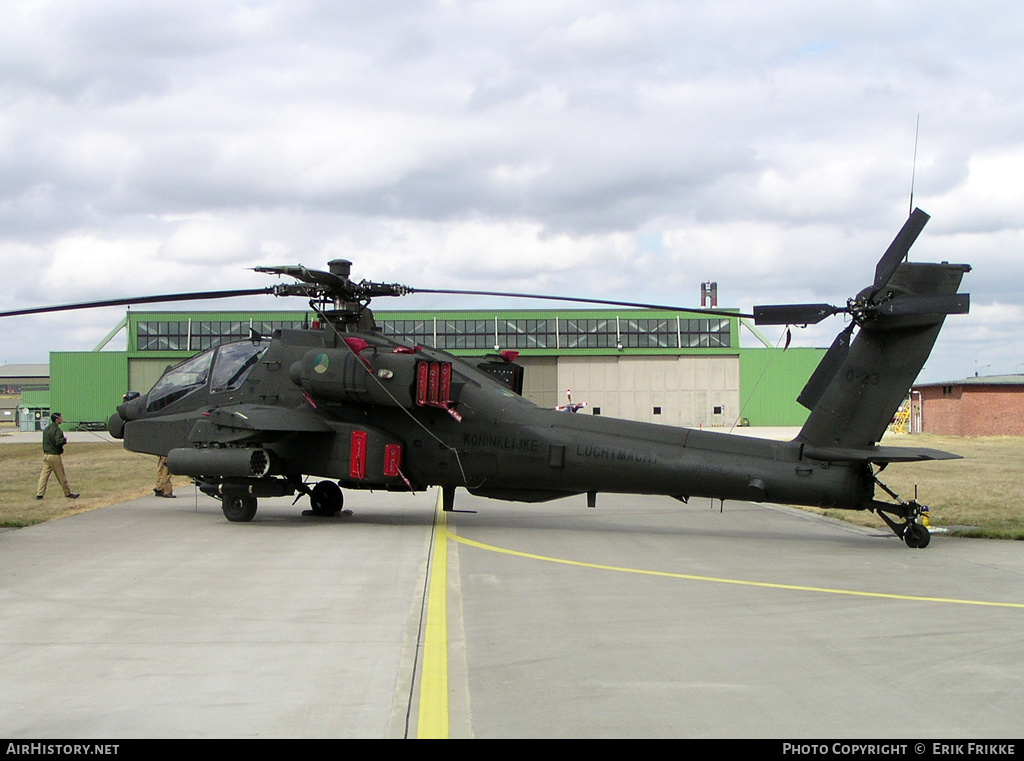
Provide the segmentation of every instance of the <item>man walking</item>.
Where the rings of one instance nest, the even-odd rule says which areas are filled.
[[[63,419],[61,413],[52,413],[51,418],[51,424],[44,430],[42,438],[43,458],[43,467],[38,483],[36,499],[41,501],[44,497],[51,472],[55,475],[63,490],[66,498],[77,499],[80,495],[76,493],[72,493],[66,477],[62,461],[62,456],[67,440],[60,426]]]

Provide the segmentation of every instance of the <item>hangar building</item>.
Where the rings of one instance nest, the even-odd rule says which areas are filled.
[[[583,412],[687,427],[801,426],[808,412],[794,401],[825,350],[806,348],[740,348],[741,318],[656,310],[527,310],[379,311],[374,316],[383,333],[466,357],[480,357],[508,349],[520,352],[517,362],[525,367],[524,395],[539,405],[553,407],[566,403],[566,391],[571,389],[574,402],[586,402]],[[93,352],[51,352],[51,401],[70,424],[97,425],[111,415],[127,390],[147,392],[168,366],[221,343],[248,338],[251,329],[268,336],[277,328],[301,328],[317,318],[310,312],[148,312],[130,311]],[[126,351],[101,350],[121,330],[127,331]]]

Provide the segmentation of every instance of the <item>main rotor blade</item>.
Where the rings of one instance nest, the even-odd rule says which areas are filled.
[[[254,271],[266,274],[276,274],[291,277],[302,282],[333,288],[351,289],[349,281],[329,272],[307,268],[301,265],[285,265],[281,266],[258,266],[253,268]]]
[[[845,311],[845,309],[822,303],[817,304],[777,305],[761,305],[753,307],[754,320],[756,325],[805,325],[816,324],[830,316]]]
[[[409,288],[408,293],[423,293],[453,295],[472,295],[559,301],[659,310],[683,312],[727,317],[751,318],[755,315],[724,310],[675,306],[577,297],[504,292],[465,290]]]
[[[16,316],[97,308],[111,306],[128,306],[140,304],[177,302],[184,301],[206,300],[266,294],[271,294],[275,292],[274,286],[257,289],[198,292],[178,294],[169,294],[140,297],[135,297],[60,305],[55,305],[25,309],[0,312],[0,318]]]
[[[877,264],[873,286],[875,292],[886,285],[908,253],[911,247],[930,218],[928,214],[916,207],[913,212],[903,226]]]

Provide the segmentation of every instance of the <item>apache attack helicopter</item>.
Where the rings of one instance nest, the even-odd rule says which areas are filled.
[[[903,501],[877,478],[888,463],[958,458],[942,451],[877,445],[931,351],[946,315],[969,312],[969,295],[956,293],[969,265],[903,261],[929,217],[916,209],[878,262],[873,282],[841,307],[824,304],[755,307],[752,316],[758,324],[807,325],[842,312],[850,317],[798,397],[811,413],[795,440],[782,442],[538,408],[521,396],[523,371],[511,351],[481,362],[387,337],[377,329],[369,305],[372,298],[413,293],[523,295],[476,291],[430,290],[350,279],[350,261],[332,260],[327,272],[296,266],[257,267],[256,271],[290,277],[298,282],[254,290],[193,293],[96,302],[0,313],[4,316],[100,306],[176,301],[267,293],[305,296],[320,318],[307,329],[278,331],[210,349],[168,369],[147,394],[128,393],[107,427],[129,450],[166,457],[172,474],[193,477],[203,492],[221,500],[228,521],[252,521],[259,498],[307,494],[314,515],[333,515],[343,508],[343,489],[419,490],[440,485],[444,510],[452,510],[458,486],[483,497],[533,503],[585,493],[590,507],[600,492],[667,495],[685,502],[692,496],[875,511],[909,547],[926,547],[931,535],[918,518],[928,509],[915,500]],[[735,312],[676,308],[681,311],[749,317]],[[582,299],[563,299],[638,307],[652,305]],[[895,501],[874,499],[877,486]],[[307,475],[324,479],[309,486]]]

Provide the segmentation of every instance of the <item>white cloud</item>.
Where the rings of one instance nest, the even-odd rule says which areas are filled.
[[[694,302],[703,279],[717,279],[724,303],[841,302],[865,284],[908,209],[915,120],[922,115],[915,200],[934,217],[912,253],[974,264],[964,283],[976,306],[1021,307],[1022,196],[1024,88],[1020,81],[1024,11],[1015,3],[933,3],[923,15],[917,3],[703,2],[475,2],[336,4],[305,0],[83,2],[14,0],[0,31],[0,262],[15,278],[10,307],[140,289],[168,291],[244,287],[264,282],[244,267],[293,261],[321,267],[337,255],[355,260],[356,275],[436,287],[540,290],[636,300]],[[1019,330],[996,330],[1001,313],[978,312],[984,324],[953,317],[930,365],[959,366],[944,346],[968,351],[956,332],[977,328],[973,350],[1021,356]],[[41,327],[37,340],[0,342],[0,358],[39,362],[54,345]],[[828,344],[832,327],[801,334]]]

